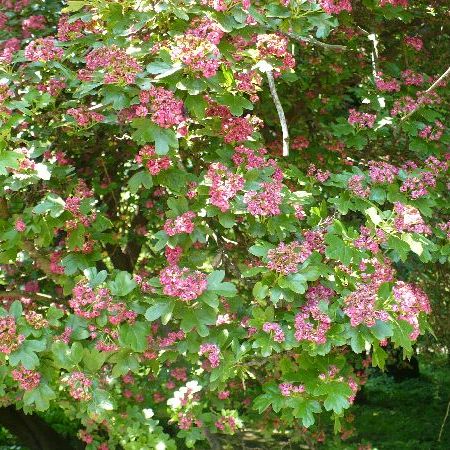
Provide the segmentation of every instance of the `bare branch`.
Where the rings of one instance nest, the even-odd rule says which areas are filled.
[[[279,118],[282,130],[283,147],[282,152],[282,156],[289,156],[289,136],[287,124],[285,114],[279,98],[277,93],[275,84],[272,70],[267,70],[266,73],[268,81],[270,92],[274,102]]]

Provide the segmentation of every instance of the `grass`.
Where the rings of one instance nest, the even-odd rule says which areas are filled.
[[[384,374],[380,374],[370,378],[365,388],[366,402],[353,408],[353,412],[355,416],[355,426],[358,431],[357,436],[348,442],[370,442],[375,450],[450,450],[450,418],[447,422],[443,430],[441,442],[437,442],[441,426],[450,397],[450,368],[445,360],[434,360],[431,365],[428,361],[421,361],[421,378],[412,379],[397,383],[390,377]]]

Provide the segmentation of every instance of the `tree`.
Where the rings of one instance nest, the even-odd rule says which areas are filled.
[[[2,405],[30,414],[58,405],[70,419],[81,422],[79,437],[89,449],[175,448],[180,445],[221,447],[216,435],[237,433],[241,427],[291,429],[313,426],[319,413],[334,419],[336,430],[357,393],[360,375],[355,361],[368,351],[374,365],[384,368],[387,341],[410,356],[415,339],[428,328],[426,317],[431,309],[426,293],[414,282],[416,264],[441,265],[448,261],[450,224],[447,186],[449,130],[444,124],[448,106],[448,36],[439,31],[450,10],[446,1],[370,0],[269,1],[199,0],[54,1],[38,2],[3,0],[1,42],[0,245],[1,278],[0,346]]]

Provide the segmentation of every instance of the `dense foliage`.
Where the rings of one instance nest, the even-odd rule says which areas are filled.
[[[68,417],[84,424],[78,435],[92,449],[176,448],[182,440],[189,446],[215,445],[214,433],[231,434],[242,428],[292,430],[313,427],[320,413],[334,420],[336,432],[364,377],[364,366],[384,366],[388,341],[410,356],[415,339],[428,328],[426,317],[431,311],[429,299],[417,282],[417,273],[446,263],[450,254],[450,226],[447,182],[450,134],[445,124],[449,98],[447,88],[448,37],[443,30],[450,12],[448,1],[380,0],[276,0],[270,1],[190,0],[56,1],[0,0],[1,135],[0,150],[0,298],[0,390],[2,406],[14,405],[30,413],[58,405]]]

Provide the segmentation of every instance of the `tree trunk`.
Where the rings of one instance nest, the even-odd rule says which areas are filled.
[[[22,410],[17,410],[12,406],[0,408],[0,425],[5,428],[18,439],[19,442],[29,450],[74,450],[83,449],[84,445],[79,441],[74,444],[69,440],[58,433],[48,424],[41,418],[35,414],[26,415]]]

